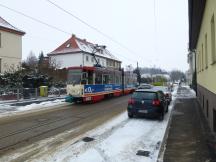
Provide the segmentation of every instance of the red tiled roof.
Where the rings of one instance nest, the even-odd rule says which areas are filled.
[[[75,35],[71,35],[73,36],[70,38],[65,42],[53,51],[47,55],[50,56],[55,55],[70,54],[79,52],[83,52],[92,53],[94,49],[95,44],[89,42],[84,39],[77,38]],[[103,49],[103,53],[101,53],[97,52],[96,55],[103,57],[108,58],[119,61],[116,57],[111,54],[107,49]]]
[[[1,17],[0,18],[0,30],[1,30],[12,33],[20,35],[24,35],[26,33],[24,31],[20,30],[17,28],[13,26]]]
[[[70,38],[65,42],[53,51],[47,55],[61,54],[72,53],[77,52],[81,52],[82,50],[80,49],[78,44],[77,41],[79,41],[83,43],[87,43],[92,44],[88,42],[79,38],[78,38],[74,35],[73,34],[71,38]]]

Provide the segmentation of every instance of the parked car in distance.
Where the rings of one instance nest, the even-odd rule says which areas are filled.
[[[172,99],[172,95],[171,91],[168,87],[164,86],[155,86],[154,89],[159,90],[163,92],[168,103],[168,105],[171,103]]]
[[[134,116],[142,116],[156,117],[160,119],[161,120],[163,120],[165,112],[169,111],[168,110],[168,105],[164,95],[162,91],[160,91],[153,89],[137,89],[132,95],[128,102],[128,106],[127,109],[128,113],[128,117],[131,118]]]
[[[143,83],[139,85],[137,89],[151,89],[153,86],[149,84],[147,84]]]

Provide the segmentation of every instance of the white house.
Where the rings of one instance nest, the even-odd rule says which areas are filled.
[[[106,46],[99,46],[95,44],[89,42],[85,39],[81,39],[77,37],[74,35],[70,38],[65,42],[53,51],[51,53],[47,54],[49,56],[50,60],[51,63],[56,62],[54,63],[60,65],[60,68],[65,68],[79,66],[88,66],[92,67],[96,64],[96,60],[101,66],[106,67],[110,67],[118,69],[121,68],[121,61],[119,60],[106,49]]]
[[[17,67],[21,62],[22,58],[22,36],[26,33],[18,29],[10,24],[5,20],[1,17],[0,18],[0,73],[5,73],[3,72],[10,70],[12,67],[14,71]]]

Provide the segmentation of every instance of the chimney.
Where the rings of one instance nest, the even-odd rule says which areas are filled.
[[[85,42],[87,42],[87,40],[85,39],[82,40]]]
[[[73,35],[71,36],[75,38],[77,36],[75,34],[71,34]]]

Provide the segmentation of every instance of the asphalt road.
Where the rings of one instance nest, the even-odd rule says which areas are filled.
[[[127,104],[128,96],[119,97],[110,99],[98,103],[92,104],[84,104],[64,106],[49,112],[43,111],[35,113],[23,115],[16,117],[12,117],[8,119],[4,120],[0,120],[0,156],[20,148],[49,137],[56,135],[65,131],[80,127],[82,126],[82,129],[80,129],[70,136],[71,139],[90,130],[100,125],[115,116],[126,110]]]

